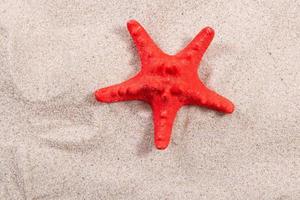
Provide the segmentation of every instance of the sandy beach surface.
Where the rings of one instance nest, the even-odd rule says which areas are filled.
[[[131,1],[107,0],[0,0],[0,200],[18,200],[131,199],[256,200],[300,200],[300,17],[300,0],[285,1],[281,0],[249,1],[234,0],[230,1],[136,0]],[[111,104],[101,104],[95,101],[93,93],[96,89],[124,81],[138,72],[140,63],[136,50],[126,28],[126,22],[130,19],[136,19],[144,26],[163,50],[171,54],[178,52],[205,26],[214,27],[216,34],[214,40],[204,56],[199,69],[199,75],[207,86],[232,100],[236,106],[236,111],[231,115],[222,115],[210,110],[194,107],[183,107],[177,115],[170,145],[164,152],[154,149],[152,114],[149,106],[141,102],[126,102]]]

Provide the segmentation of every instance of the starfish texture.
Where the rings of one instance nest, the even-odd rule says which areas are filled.
[[[175,55],[169,55],[163,52],[154,42],[142,26],[136,20],[132,20],[127,23],[127,27],[137,48],[141,61],[141,70],[132,78],[122,83],[111,86],[96,91],[95,96],[98,101],[110,103],[113,102],[135,100],[140,100],[150,104],[153,112],[155,145],[159,149],[165,149],[169,144],[174,120],[179,109],[185,105],[195,105],[204,107],[225,113],[231,113],[235,110],[233,103],[209,89],[199,80],[197,73],[199,64],[204,53],[208,47],[214,36],[214,30],[209,27],[202,29],[192,41],[182,50]]]

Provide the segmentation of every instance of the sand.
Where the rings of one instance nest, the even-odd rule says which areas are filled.
[[[236,200],[293,200],[300,199],[300,73],[300,13],[300,2],[296,0],[286,1],[214,1],[179,1],[157,0],[146,1],[90,0],[82,1],[50,0],[1,0],[0,8],[0,199],[60,199],[155,199]],[[138,20],[149,32],[162,49],[172,55],[182,48],[205,26],[212,26],[216,32],[215,38],[204,57],[199,69],[199,75],[207,86],[235,102],[237,110],[231,115],[221,115],[213,111],[196,107],[185,107],[179,111],[174,127],[171,144],[167,150],[159,151],[154,148],[152,114],[149,106],[141,102],[125,102],[113,104],[96,103],[92,94],[95,89],[126,80],[138,71],[140,63],[136,50],[126,29],[126,22],[133,18]]]

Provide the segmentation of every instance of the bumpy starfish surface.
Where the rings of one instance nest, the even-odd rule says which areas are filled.
[[[175,55],[169,55],[163,52],[154,42],[142,26],[135,20],[128,21],[127,27],[133,39],[138,51],[141,61],[141,70],[132,78],[122,83],[101,89],[95,91],[95,96],[98,101],[105,102],[113,102],[133,100],[140,100],[149,103],[152,108],[153,112],[155,144],[158,149],[165,149],[169,143],[173,124],[176,114],[181,107],[185,105],[194,105],[201,106],[216,110],[220,112],[228,113],[232,113],[234,109],[233,103],[209,89],[200,81],[197,74],[198,66],[204,53],[212,40],[214,35],[214,30],[209,27],[203,28],[198,34],[186,47]]]

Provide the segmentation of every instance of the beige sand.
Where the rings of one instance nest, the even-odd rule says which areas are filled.
[[[0,169],[0,199],[145,199],[187,199],[292,200],[300,199],[300,74],[300,4],[299,0],[281,1],[274,0],[262,1],[183,1],[153,0],[149,1],[89,0],[1,0],[0,7]],[[126,28],[126,21],[134,17],[144,25],[162,49],[170,53],[178,51],[202,28],[208,25],[216,29],[216,37],[204,57],[199,74],[208,86],[236,102],[236,112],[230,116],[223,116],[212,111],[195,107],[186,107],[180,111],[175,124],[171,143],[167,151],[157,151],[153,146],[153,131],[150,107],[140,102],[129,102],[107,105],[96,103],[91,95],[95,89],[123,81],[137,72],[139,68],[139,60]]]

